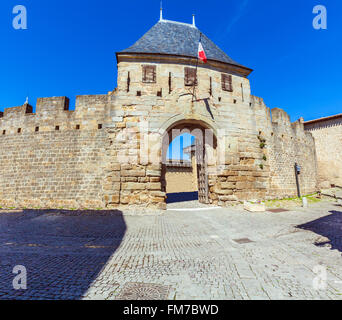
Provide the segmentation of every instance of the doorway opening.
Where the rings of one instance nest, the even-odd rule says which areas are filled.
[[[198,200],[200,203],[207,204],[209,203],[208,166],[208,160],[213,157],[213,152],[216,148],[216,138],[212,130],[198,121],[186,121],[174,125],[168,129],[163,138],[162,171],[162,189],[167,195],[166,203],[184,202]]]

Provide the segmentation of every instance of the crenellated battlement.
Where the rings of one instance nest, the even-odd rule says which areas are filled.
[[[264,105],[264,100],[263,98],[252,95],[250,95],[251,106],[252,105]]]
[[[3,118],[7,119],[11,119],[25,116],[27,114],[32,114],[33,110],[33,107],[30,105],[26,103],[24,105],[15,107],[7,108],[6,107],[3,114]]]
[[[0,115],[0,128],[1,136],[13,133],[18,133],[18,128],[21,133],[36,131],[34,132],[76,129],[79,130],[93,130],[97,128],[108,120],[106,116],[108,114],[107,110],[110,109],[111,100],[109,95],[86,95],[86,96],[76,96],[76,106],[75,110],[69,110],[70,101],[68,97],[56,97],[38,98],[36,105],[36,112],[33,114],[33,107],[26,103],[21,106],[6,108]]]
[[[39,98],[37,99],[36,112],[38,115],[43,114],[41,115],[57,113],[61,111],[68,111],[69,109],[69,98],[65,97],[51,97],[49,98]]]
[[[292,140],[293,144],[299,141],[308,143],[313,146],[314,140],[312,135],[308,132],[304,130],[304,125],[300,119],[292,123],[291,123],[289,115],[282,109],[278,108],[271,109],[272,123],[272,131],[275,136],[284,140]]]
[[[289,126],[291,124],[289,115],[282,109],[278,108],[274,108],[271,110],[272,116],[272,122],[275,123],[282,125],[287,125]]]

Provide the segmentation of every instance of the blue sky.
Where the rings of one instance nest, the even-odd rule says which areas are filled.
[[[303,116],[306,120],[341,113],[342,100],[340,75],[342,70],[342,0],[280,0],[276,1],[254,0],[213,0],[209,1],[193,0],[163,0],[164,18],[191,23],[192,13],[196,14],[197,27],[234,59],[242,64],[254,69],[250,79],[253,94],[264,98],[268,107],[279,107],[285,109],[294,121]],[[35,105],[37,97],[60,96],[69,96],[73,108],[75,95],[107,93],[116,87],[116,67],[115,52],[125,49],[133,43],[158,21],[160,0],[137,1],[91,0],[86,1],[76,0],[7,0],[0,3],[0,37],[2,45],[0,52],[0,111],[7,107],[21,105],[29,94],[31,104]],[[14,30],[12,26],[12,8],[19,4],[26,5],[28,16],[28,30]],[[313,7],[318,4],[325,5],[328,11],[328,30],[316,30],[312,27]]]
[[[188,154],[183,153],[183,148],[185,148],[193,144],[195,144],[195,137],[187,133],[184,134],[179,136],[172,141],[169,146],[167,154],[167,159],[186,160],[190,160],[190,155]]]

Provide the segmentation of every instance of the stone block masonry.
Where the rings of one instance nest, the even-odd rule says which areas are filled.
[[[23,112],[26,106],[18,107],[18,116],[14,116],[10,109],[5,109],[5,116],[0,121],[1,125],[0,150],[0,207],[56,208],[103,207],[102,194],[102,174],[101,165],[104,161],[106,136],[104,130],[98,130],[97,122],[86,117],[82,119],[75,119],[75,113],[65,110],[66,98],[51,98],[47,99],[39,99],[37,105],[37,114]],[[75,128],[80,125],[80,129]]]

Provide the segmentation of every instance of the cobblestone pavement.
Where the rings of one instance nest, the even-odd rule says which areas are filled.
[[[342,207],[333,203],[313,204],[307,209],[299,208],[295,211],[275,213],[248,213],[238,209],[210,209],[202,208],[197,211],[181,210],[169,210],[162,213],[145,215],[122,214],[118,212],[44,211],[0,211],[0,299],[123,299],[127,298],[192,299],[342,299]],[[27,290],[14,290],[12,286],[12,270],[15,265],[24,265],[27,269]],[[326,289],[314,290],[313,281],[319,276],[313,271],[316,266],[327,267]]]
[[[187,208],[185,209],[192,208],[208,208],[208,209],[212,207],[211,205],[201,203],[197,200],[193,201],[189,201],[172,203],[167,204],[167,209],[174,209]]]

